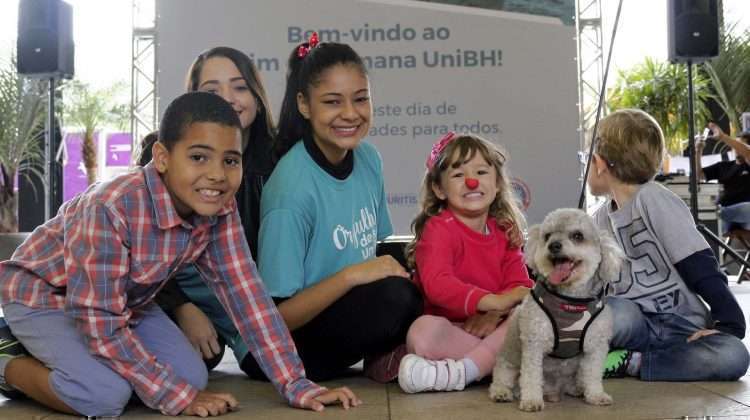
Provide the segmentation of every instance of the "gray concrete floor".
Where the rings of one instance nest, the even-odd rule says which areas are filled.
[[[487,398],[487,384],[473,385],[463,392],[408,395],[403,393],[396,384],[381,385],[361,377],[356,377],[325,383],[327,387],[348,386],[365,402],[362,406],[346,411],[338,407],[329,407],[321,414],[287,407],[269,384],[248,380],[239,369],[235,360],[229,355],[211,375],[209,390],[232,392],[242,404],[238,411],[228,414],[223,418],[282,419],[391,419],[395,420],[418,419],[441,420],[446,419],[526,419],[685,419],[689,418],[738,419],[750,419],[750,376],[745,376],[741,381],[729,383],[695,382],[691,383],[673,383],[643,382],[632,379],[614,379],[605,381],[605,388],[616,401],[611,407],[595,407],[586,404],[581,400],[568,397],[559,403],[548,403],[543,412],[531,414],[518,411],[516,404],[495,404]],[[30,401],[7,401],[0,398],[0,419],[71,419],[75,417],[56,414]],[[122,417],[134,419],[160,418],[159,413],[137,405],[130,405]],[[750,314],[750,282],[731,286],[746,314]],[[750,339],[745,339],[746,344],[750,346]]]

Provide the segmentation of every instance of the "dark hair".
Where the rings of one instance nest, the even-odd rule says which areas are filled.
[[[214,57],[223,57],[232,61],[237,68],[247,84],[256,102],[258,110],[253,123],[248,127],[243,129],[243,147],[251,140],[255,143],[264,144],[272,144],[274,140],[275,128],[267,96],[256,67],[251,59],[241,51],[228,47],[221,46],[212,48],[201,53],[194,61],[189,68],[186,81],[186,91],[198,91],[202,67],[207,60]]]
[[[136,161],[138,166],[144,166],[149,163],[152,159],[152,147],[154,143],[158,140],[158,131],[153,131],[145,136],[142,140],[140,146],[140,153]]]
[[[321,43],[309,50],[306,56],[300,58],[298,52],[300,46],[308,47],[310,45],[306,42],[293,48],[288,60],[287,82],[280,113],[277,140],[275,150],[276,159],[280,159],[300,138],[312,136],[310,122],[302,116],[298,109],[297,102],[297,94],[301,93],[308,99],[310,87],[318,84],[321,76],[326,70],[335,65],[351,65],[361,71],[364,76],[368,74],[364,63],[360,56],[347,44],[335,43]]]
[[[194,123],[203,122],[216,123],[225,126],[241,129],[239,117],[230,104],[217,95],[204,92],[189,92],[179,96],[169,104],[162,118],[157,139],[169,150],[181,139],[186,128]]]
[[[750,131],[742,131],[739,136],[745,143],[746,144],[750,145]]]

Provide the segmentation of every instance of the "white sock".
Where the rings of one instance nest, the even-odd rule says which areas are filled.
[[[473,382],[479,378],[479,370],[477,365],[472,359],[468,358],[464,358],[461,360],[464,365],[465,369],[465,384],[467,385]]]

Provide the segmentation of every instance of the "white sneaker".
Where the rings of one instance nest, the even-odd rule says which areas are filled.
[[[405,393],[417,393],[427,391],[446,391],[463,390],[465,386],[465,367],[462,361],[457,361],[449,359],[434,361],[423,358],[414,354],[408,354],[400,362],[398,379],[400,386]]]

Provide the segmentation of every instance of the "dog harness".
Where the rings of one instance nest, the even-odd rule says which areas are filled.
[[[531,292],[533,299],[543,310],[552,324],[554,335],[554,343],[553,352],[549,356],[563,359],[577,356],[582,352],[585,335],[591,322],[597,317],[604,307],[603,299],[604,289],[594,298],[577,298],[564,296],[548,289],[542,281],[538,281]]]

